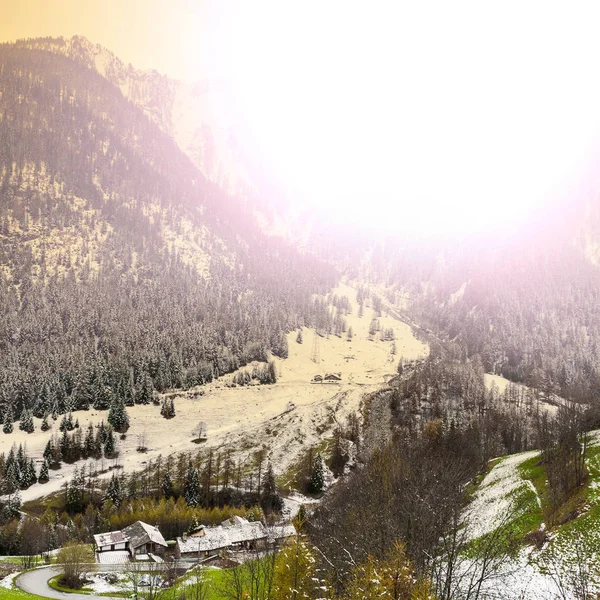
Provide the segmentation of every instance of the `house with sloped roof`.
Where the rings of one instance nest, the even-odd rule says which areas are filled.
[[[219,555],[226,551],[237,552],[258,549],[263,549],[274,546],[297,534],[294,526],[290,524],[282,526],[267,527],[261,522],[251,522],[236,515],[215,527],[208,527],[200,526],[190,533],[177,538],[177,548],[181,558],[198,559]]]
[[[167,544],[158,528],[140,521],[138,521],[123,529],[122,532],[129,540],[129,550],[133,557],[141,555],[146,555],[152,553],[161,553],[167,548]]]
[[[147,557],[151,554],[160,554],[167,548],[167,544],[158,528],[141,521],[138,521],[120,531],[116,531],[94,535],[94,539],[99,562],[111,562],[104,556],[108,553],[115,553],[114,556],[122,557],[123,553],[127,552],[131,558],[138,558]]]
[[[225,550],[247,550],[265,546],[267,541],[268,535],[266,528],[261,522],[251,522],[240,517],[233,517],[232,519],[228,519],[215,527],[199,527],[189,535],[185,533],[177,539],[177,548],[181,558],[196,558],[214,556]]]

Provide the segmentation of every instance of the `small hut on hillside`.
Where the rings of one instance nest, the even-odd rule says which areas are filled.
[[[337,382],[341,381],[341,373],[328,373],[323,377],[324,381],[329,382]]]

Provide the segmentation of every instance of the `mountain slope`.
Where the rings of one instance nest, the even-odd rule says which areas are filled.
[[[237,140],[239,136],[232,97],[223,83],[204,81],[190,84],[171,79],[152,70],[144,71],[125,64],[109,50],[80,36],[68,38],[40,38],[17,41],[13,46],[24,49],[40,50],[63,56],[101,75],[121,91],[123,96],[142,109],[143,113],[173,139],[208,179],[223,189],[239,196],[251,194],[253,189],[252,179]]]
[[[207,180],[174,141],[107,79],[80,62],[55,53],[6,44],[0,48],[0,138],[5,141],[0,150],[0,254],[3,267],[0,283],[0,387],[2,411],[18,417],[23,407],[34,408],[35,414],[91,405],[106,409],[114,398],[148,401],[148,389],[193,386],[254,359],[265,359],[269,350],[285,354],[284,332],[310,319],[321,309],[311,300],[311,292],[323,291],[333,280],[333,271],[260,232],[246,206]]]

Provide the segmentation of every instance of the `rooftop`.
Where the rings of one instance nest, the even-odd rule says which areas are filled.
[[[228,547],[241,542],[258,540],[268,538],[267,530],[261,522],[250,522],[239,517],[234,517],[233,519],[225,521],[220,525],[216,527],[208,527],[204,529],[204,535],[197,537],[188,537],[184,542],[182,538],[177,538],[177,544],[182,554],[191,553],[198,553],[210,551]]]
[[[116,544],[126,542],[128,539],[121,530],[93,535],[95,542],[98,547],[103,546]]]
[[[123,534],[128,537],[132,548],[136,548],[148,542],[153,542],[167,548],[167,544],[157,527],[155,527],[141,521],[138,521],[123,529]]]

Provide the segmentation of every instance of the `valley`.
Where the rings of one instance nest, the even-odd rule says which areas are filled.
[[[296,342],[297,330],[287,334],[289,353],[286,359],[274,358],[278,375],[277,383],[270,385],[230,386],[234,373],[225,375],[208,384],[184,392],[170,391],[162,395],[174,399],[176,416],[167,421],[160,415],[159,406],[137,405],[127,408],[130,426],[123,439],[118,442],[119,457],[94,461],[97,471],[121,466],[128,473],[156,457],[209,448],[231,451],[233,460],[251,463],[255,452],[264,448],[277,474],[283,474],[304,452],[331,436],[334,426],[344,423],[348,415],[359,410],[363,396],[380,389],[395,372],[399,358],[410,361],[427,356],[428,346],[415,337],[410,327],[391,316],[382,316],[379,320],[381,329],[394,329],[394,341],[381,342],[378,334],[369,336],[369,329],[375,314],[370,302],[365,305],[364,315],[360,318],[355,287],[341,283],[330,294],[349,297],[352,312],[345,316],[348,328],[352,328],[352,341],[348,341],[347,332],[340,335],[317,335],[313,328],[302,327],[302,344]],[[40,430],[41,419],[35,419],[36,430],[29,435],[15,428],[14,433],[0,435],[0,453],[9,451],[13,444],[25,444],[28,454],[41,464],[44,447],[51,436],[58,433],[58,421],[47,433]],[[63,464],[59,470],[51,472],[50,482],[43,484],[36,484],[20,493],[24,502],[58,490],[72,475],[74,467],[82,465],[80,461],[72,465]],[[91,409],[87,411],[76,411],[72,414],[84,431],[90,422],[95,425],[106,419],[108,413]],[[207,423],[208,439],[200,445],[193,442],[192,431],[201,422]],[[312,383],[313,376],[339,372],[340,381],[333,383]],[[312,361],[315,335],[318,339],[318,364]],[[143,454],[136,450],[142,440],[147,449]],[[391,354],[394,344],[396,354]]]
[[[396,138],[384,153],[375,135],[361,149],[355,144],[374,123],[332,111],[322,134],[303,141],[292,126],[324,107],[281,102],[271,124],[280,135],[271,165],[241,117],[230,88],[218,79],[186,82],[133,66],[107,48],[78,36],[25,39],[0,44],[0,549],[0,553],[41,559],[60,549],[90,546],[98,533],[123,531],[137,521],[162,530],[164,556],[123,557],[142,570],[150,559],[169,567],[187,557],[199,564],[193,598],[171,573],[168,592],[181,600],[224,600],[201,591],[205,558],[233,582],[226,600],[410,598],[417,600],[590,600],[600,593],[600,320],[600,273],[594,250],[600,235],[597,186],[547,205],[513,229],[509,224],[510,201],[495,204],[488,179],[475,204],[459,205],[465,191],[454,179],[473,182],[472,163],[463,159],[450,179],[443,176],[459,146],[438,144],[436,127],[404,155],[395,155]],[[207,527],[254,526],[295,526],[288,538],[228,538],[204,556],[175,548],[175,539],[205,538]],[[246,595],[256,582],[233,585],[241,572],[252,579],[270,561],[276,572],[259,575],[270,590]],[[424,157],[411,192],[384,179],[407,180],[422,148]],[[495,217],[496,231],[474,230],[482,208]],[[298,173],[298,189],[274,169],[279,160]],[[435,181],[439,204],[420,198]],[[346,99],[360,93],[352,76]],[[326,149],[330,120],[336,143]],[[445,156],[436,172],[434,146]],[[326,153],[315,174],[311,158]]]

